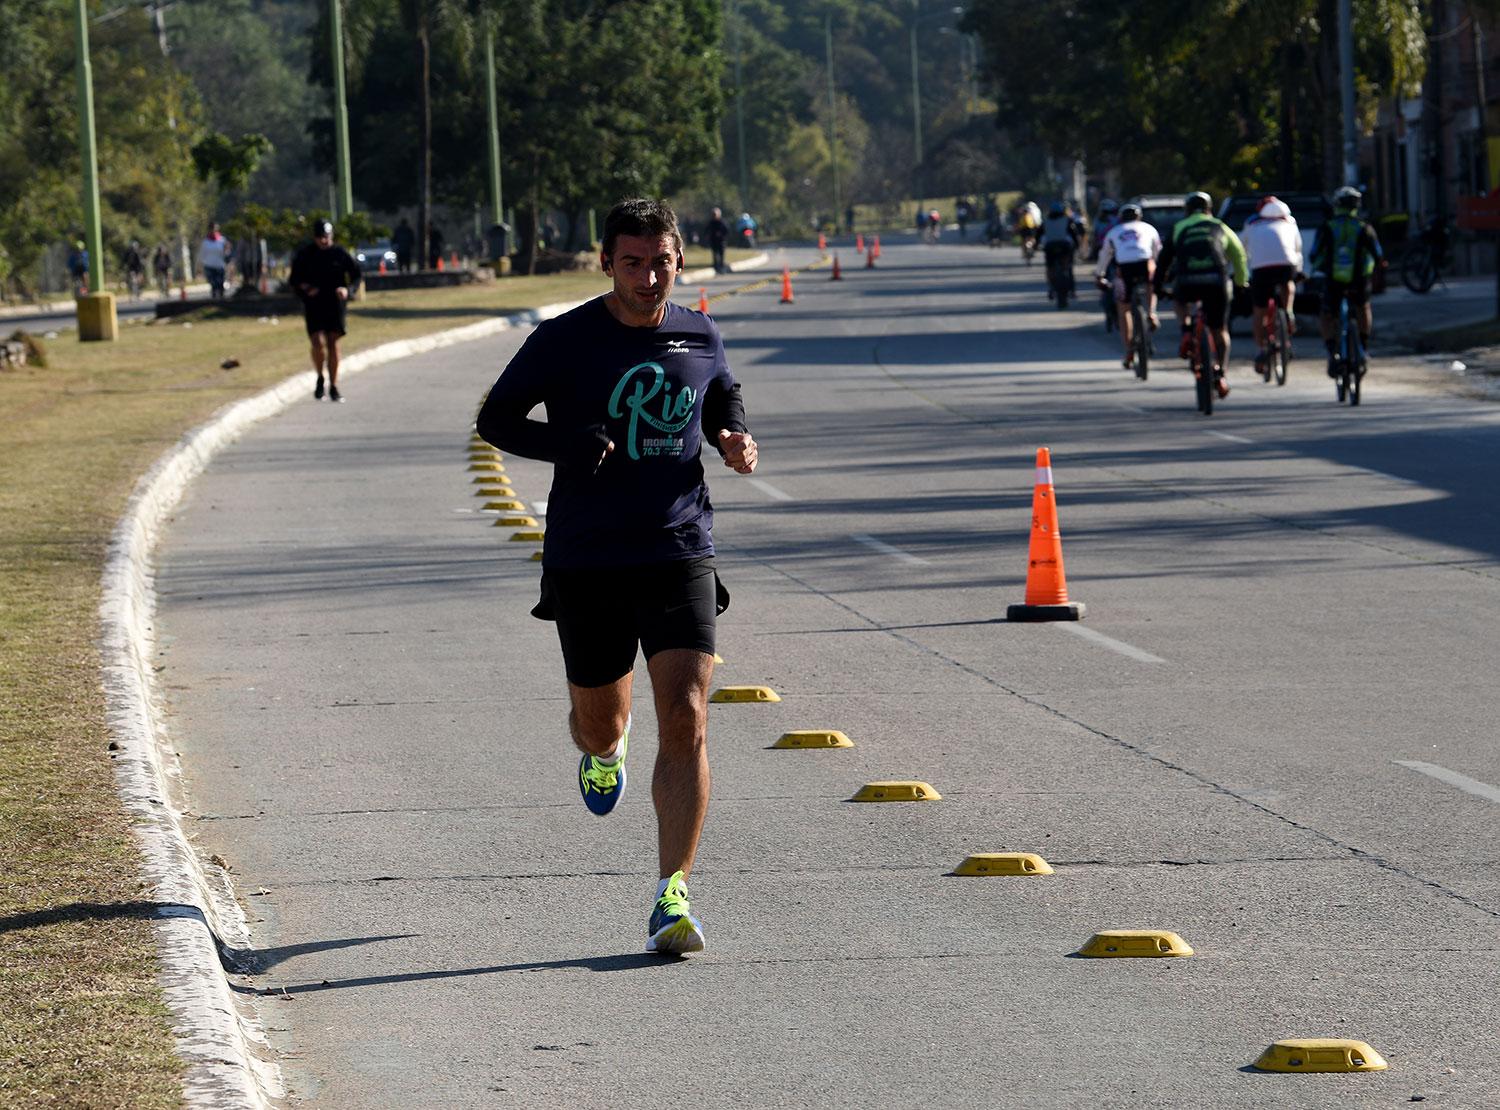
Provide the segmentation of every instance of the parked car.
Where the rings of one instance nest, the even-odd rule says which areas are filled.
[[[1266,196],[1273,195],[1288,205],[1302,239],[1304,259],[1310,258],[1317,231],[1331,214],[1331,209],[1324,195],[1315,191],[1265,191],[1251,194],[1238,194],[1225,198],[1218,211],[1218,218],[1238,234],[1255,213]],[[1299,314],[1316,315],[1321,300],[1319,283],[1305,281],[1297,283],[1295,311]],[[1237,297],[1234,315],[1249,315],[1250,307],[1246,298]]]
[[[398,268],[398,257],[389,239],[382,239],[371,245],[355,247],[354,257],[362,272],[367,273],[378,272],[383,261],[387,273],[396,273]]]
[[[1187,194],[1186,190],[1182,193],[1158,195],[1143,195],[1132,198],[1131,202],[1140,206],[1142,210],[1142,219],[1156,228],[1164,243],[1169,241],[1173,227],[1185,216],[1183,201]]]

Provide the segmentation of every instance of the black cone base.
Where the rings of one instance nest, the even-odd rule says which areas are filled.
[[[1007,621],[1015,622],[1082,621],[1086,606],[1082,603],[1065,603],[1054,605],[1037,605],[1015,604],[1007,607]]]

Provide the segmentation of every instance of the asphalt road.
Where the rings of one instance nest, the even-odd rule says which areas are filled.
[[[1340,407],[1316,364],[1296,362],[1284,389],[1252,379],[1241,344],[1230,398],[1203,419],[1175,359],[1136,383],[1090,312],[1053,312],[1015,251],[890,243],[873,273],[845,248],[842,283],[822,269],[796,275],[794,305],[778,304],[779,281],[713,303],[762,451],[754,479],[712,470],[721,570],[734,602],[721,621],[718,684],[768,684],[782,702],[711,708],[714,801],[691,890],[709,949],[678,963],[641,954],[656,873],[648,778],[655,740],[649,697],[637,696],[628,791],[614,817],[594,819],[579,801],[553,629],[529,617],[538,572],[531,551],[477,510],[465,457],[472,413],[521,335],[440,351],[351,378],[346,406],[308,403],[258,427],[198,480],[160,553],[160,661],[198,847],[229,862],[258,941],[238,986],[257,1002],[296,1098],[336,1107],[609,1106],[1279,1107],[1500,1104],[1500,775],[1493,693],[1500,662],[1500,505],[1488,471],[1500,453],[1500,412],[1371,374],[1360,409]],[[1004,610],[1023,596],[1035,450],[1051,447],[1070,593],[1089,607],[1082,626],[1007,624]],[[1367,1040],[1391,1065],[1376,1075],[1271,1075],[1247,1069],[1269,1042],[1296,1036]],[[1084,959],[1073,955],[1098,929],[1173,929],[1196,950],[1188,959]],[[950,878],[967,853],[1037,851],[1057,869],[1049,878]],[[942,801],[865,805],[847,801],[866,781],[924,779]],[[785,729],[841,728],[856,746],[817,752],[767,750]],[[548,467],[509,458],[512,484],[529,503],[546,499]]]

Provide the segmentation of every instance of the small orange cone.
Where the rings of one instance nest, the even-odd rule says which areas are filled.
[[[825,234],[821,230],[818,235],[818,248],[820,252],[826,252],[827,243]]]
[[[706,288],[700,287],[700,295],[698,307],[698,311],[704,315],[709,315],[709,309],[708,300],[706,296]]]
[[[856,253],[864,253],[864,238],[862,233],[856,234]]]
[[[835,281],[842,280],[841,270],[839,257],[836,252],[834,255],[831,279]]]
[[[881,248],[878,234],[873,237],[871,247],[871,252],[874,257],[878,259],[881,254]]]
[[[870,269],[875,268],[876,264],[877,253],[872,243],[871,247],[866,253],[866,269]]]
[[[387,273],[386,264],[383,258],[379,260],[378,268],[378,272],[383,275]]]
[[[1024,604],[1007,606],[1007,620],[1029,622],[1082,620],[1085,604],[1069,602],[1065,578],[1060,535],[1058,525],[1049,448],[1041,447],[1037,453],[1027,580]]]
[[[444,271],[445,267],[444,264],[444,260],[440,254],[436,258],[436,268],[438,272]]]
[[[460,261],[456,251],[452,251],[450,257],[450,265],[455,269],[460,268]]]
[[[785,304],[792,303],[794,300],[789,269],[784,267],[782,281],[781,303]]]

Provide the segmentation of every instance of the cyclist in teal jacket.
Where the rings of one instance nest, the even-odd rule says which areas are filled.
[[[1368,347],[1373,315],[1369,299],[1370,279],[1377,267],[1384,268],[1387,264],[1374,227],[1357,215],[1363,194],[1354,186],[1343,186],[1334,196],[1335,214],[1319,228],[1310,256],[1310,271],[1326,278],[1321,302],[1320,327],[1328,354],[1328,374],[1336,377],[1337,318],[1340,300],[1347,296],[1359,329],[1361,345]]]

